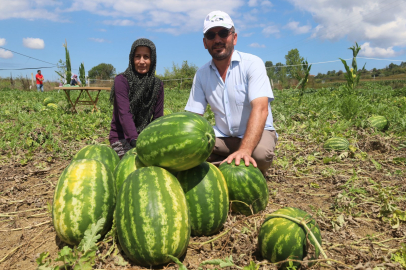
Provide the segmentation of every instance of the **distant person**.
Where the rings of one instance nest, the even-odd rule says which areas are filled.
[[[207,15],[204,21],[203,34],[203,43],[213,59],[199,69],[195,75],[189,99],[184,110],[203,115],[209,103],[215,117],[215,124],[214,129],[216,137],[215,147],[208,161],[216,165],[226,162],[231,163],[234,159],[237,166],[242,158],[247,167],[250,163],[259,168],[264,175],[270,166],[274,156],[274,150],[277,140],[277,134],[274,127],[270,103],[274,98],[270,83],[263,61],[257,56],[234,50],[234,47],[237,43],[237,34],[232,20],[227,13],[220,11],[213,11]]]
[[[82,83],[80,83],[76,74],[72,74],[74,75],[72,76],[70,85],[73,86],[79,85]]]
[[[37,73],[35,77],[36,77],[36,81],[37,91],[39,92],[41,92],[39,91],[44,92],[44,89],[43,84],[44,78],[42,74],[41,75],[41,70],[37,70]]]
[[[122,73],[115,77],[114,84],[111,90],[110,102],[114,105],[109,140],[112,147],[118,154],[120,158],[130,149],[136,147],[137,138],[140,132],[147,127],[149,123],[163,115],[164,92],[163,83],[159,78],[155,77],[156,63],[157,59],[156,48],[153,42],[144,38],[135,41],[132,45],[129,57],[129,64],[127,69]]]

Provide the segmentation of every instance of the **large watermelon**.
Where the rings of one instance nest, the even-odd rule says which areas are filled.
[[[378,130],[385,130],[388,126],[388,120],[383,116],[373,116],[369,118],[368,117],[368,121],[372,127],[376,128]]]
[[[111,226],[115,204],[114,181],[112,172],[103,165],[100,161],[88,159],[83,159],[74,161],[65,169],[59,179],[55,190],[53,203],[52,216],[53,224],[57,234],[61,240],[69,244],[76,245],[81,241],[89,225],[97,222],[100,218],[104,217],[106,221],[101,233],[103,235],[108,231]]]
[[[213,128],[205,118],[194,113],[186,112],[169,114],[159,118],[154,121],[141,132],[137,141],[137,153],[141,161],[148,166],[159,166],[174,172],[186,170],[194,167],[200,164],[208,158],[215,144],[215,136]]]
[[[71,159],[73,160],[86,159],[95,159],[100,161],[106,165],[111,171],[112,172],[114,172],[115,168],[120,160],[117,153],[109,146],[105,144],[99,144],[97,145],[88,145],[83,148],[76,153],[76,155]]]
[[[300,260],[307,256],[309,246],[307,240],[308,239],[315,248],[314,255],[307,259],[311,260],[318,259],[320,251],[316,245],[314,240],[309,234],[306,239],[307,232],[305,228],[291,220],[285,218],[268,216],[262,225],[258,237],[258,246],[263,257],[273,263],[289,259]],[[320,245],[322,244],[320,230],[314,219],[306,212],[300,209],[291,207],[286,207],[273,212],[271,215],[279,214],[289,216],[295,218],[308,220],[307,225],[315,236]],[[284,262],[280,267],[285,270],[289,264]],[[300,263],[298,262],[293,262],[294,266],[299,267]]]
[[[246,167],[242,159],[239,166],[235,166],[235,159],[229,164],[226,162],[221,164],[219,168],[226,180],[229,192],[229,199],[231,203],[231,208],[233,212],[241,213],[247,216],[258,212],[265,209],[268,203],[269,195],[268,188],[266,180],[260,170],[251,164]]]
[[[120,161],[116,167],[114,171],[114,175],[116,183],[116,189],[118,193],[120,189],[124,181],[125,181],[129,174],[138,169],[145,166],[139,159],[136,153],[128,151]]]
[[[44,108],[45,108],[42,104],[38,102],[39,103],[34,104],[34,108],[33,106],[35,112],[39,112],[40,111]]]
[[[176,178],[170,173],[164,169],[159,167],[152,166],[138,169],[129,175],[123,185],[118,194],[115,216],[118,238],[122,248],[127,256],[137,264],[145,266],[164,264],[172,260],[166,255],[171,255],[179,258],[186,252],[191,232],[189,213],[186,198],[181,186]]]
[[[177,177],[186,195],[190,212],[191,226],[192,234],[197,236],[214,234],[220,230],[227,218],[229,207],[228,189],[224,177],[218,168],[210,163],[205,162],[189,170],[179,172]]]
[[[343,151],[348,150],[349,146],[349,142],[345,138],[337,137],[333,137],[329,139],[324,143],[324,148],[327,150]]]

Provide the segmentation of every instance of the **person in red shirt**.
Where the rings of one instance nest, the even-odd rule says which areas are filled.
[[[43,84],[44,78],[42,74],[41,75],[41,70],[38,70],[36,75],[36,79],[37,91],[40,92],[38,91],[44,92]]]

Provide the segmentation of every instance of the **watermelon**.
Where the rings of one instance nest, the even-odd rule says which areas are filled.
[[[33,108],[35,112],[39,112],[40,111],[44,108],[45,108],[42,104],[38,102],[38,103],[35,104]]]
[[[229,208],[228,188],[224,177],[218,168],[211,163],[203,162],[203,163],[189,170],[179,172],[177,177],[186,195],[190,213],[191,225],[191,230],[192,234],[197,236],[214,234],[220,230],[226,220],[228,214]]]
[[[189,112],[180,112],[160,117],[147,126],[140,134],[137,141],[137,153],[141,161],[148,166],[159,166],[174,172],[187,170],[200,164],[208,158],[211,153],[215,143],[215,136],[213,128],[207,120],[201,116],[197,114]]]
[[[117,193],[120,189],[124,181],[125,181],[129,174],[138,169],[145,166],[139,159],[136,153],[135,153],[128,151],[119,162],[114,171],[114,174],[116,186]]]
[[[57,110],[59,108],[57,104],[53,103],[48,103],[47,106],[47,108],[49,108],[53,110]]]
[[[231,203],[232,212],[241,213],[247,216],[258,212],[265,209],[268,203],[269,195],[268,187],[266,181],[266,180],[260,170],[251,164],[246,167],[242,159],[239,166],[235,166],[235,159],[229,164],[226,162],[220,165],[219,168],[226,180],[229,192],[229,199]]]
[[[43,100],[43,105],[46,106],[50,103],[55,103],[54,99],[52,98],[54,97],[48,97]]]
[[[329,139],[324,143],[324,148],[327,150],[343,151],[348,150],[349,146],[349,141],[344,138],[338,137],[334,137]]]
[[[109,146],[105,144],[100,144],[96,145],[88,145],[83,148],[76,153],[72,160],[87,159],[95,159],[100,161],[106,165],[109,170],[110,168],[111,172],[114,172],[115,168],[120,160],[117,153]]]
[[[173,111],[172,110],[168,108],[164,108],[163,113],[164,115],[168,115],[173,113]]]
[[[310,256],[309,260],[314,260],[318,258],[320,251],[310,234],[306,237],[307,232],[303,226],[285,218],[268,216],[262,225],[258,237],[258,247],[263,257],[273,263],[289,259],[300,260],[307,256],[309,245],[307,239],[311,241],[310,242],[315,248],[314,255]],[[314,235],[321,247],[322,240],[319,227],[313,218],[306,212],[300,209],[292,207],[285,207],[274,212],[270,215],[280,214],[299,219],[303,219],[307,220],[307,225]],[[279,266],[282,269],[287,269],[290,263],[286,262]],[[299,267],[301,263],[297,262],[293,262],[294,266]]]
[[[125,153],[123,157],[122,155],[122,159],[126,157],[126,156],[133,155],[137,153],[135,146],[134,148],[132,148]]]
[[[105,167],[100,161],[90,159],[74,160],[63,172],[58,180],[54,195],[52,213],[52,219],[55,230],[60,239],[64,242],[73,245],[77,245],[82,240],[84,233],[90,225],[95,223],[102,217],[107,219],[101,232],[103,236],[111,227],[115,205],[114,180],[112,172]]]
[[[159,167],[152,166],[138,169],[130,174],[124,182],[117,197],[117,203],[115,213],[115,217],[118,239],[123,250],[128,257],[137,264],[145,266],[158,265],[171,262],[169,255],[179,258],[185,253],[189,242],[191,229],[188,208],[186,198],[181,186],[176,178],[166,170]]]
[[[378,130],[385,130],[388,126],[388,120],[383,116],[373,116],[369,118],[368,119],[369,124],[370,122],[371,127],[376,128]]]

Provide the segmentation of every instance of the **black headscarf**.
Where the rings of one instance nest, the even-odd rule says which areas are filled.
[[[122,73],[128,81],[129,85],[129,92],[130,110],[133,116],[133,120],[139,134],[151,121],[161,84],[161,80],[155,77],[156,63],[157,56],[155,44],[148,39],[142,38],[135,41],[132,45],[129,57],[129,67]],[[141,74],[136,71],[134,63],[134,57],[137,46],[145,46],[150,48],[151,54],[150,61],[151,59],[151,64],[149,70],[146,74]],[[114,84],[111,90],[110,100],[113,104],[115,96]]]

